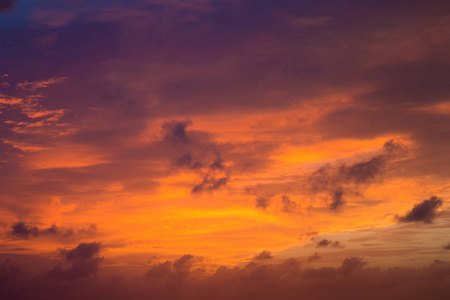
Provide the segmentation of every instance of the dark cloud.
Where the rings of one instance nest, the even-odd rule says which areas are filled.
[[[415,204],[412,210],[408,212],[403,216],[395,216],[399,222],[423,222],[428,224],[432,223],[433,220],[436,216],[436,212],[438,208],[442,206],[443,200],[433,195],[430,199],[422,201],[421,203]]]
[[[345,205],[346,201],[344,197],[347,193],[353,193],[365,185],[373,182],[382,175],[388,163],[405,151],[405,147],[400,142],[393,140],[388,140],[383,146],[378,154],[369,159],[351,164],[344,164],[334,165],[328,164],[318,169],[311,174],[308,179],[309,187],[313,193],[319,193],[326,192],[330,195],[329,208],[335,210]]]
[[[77,246],[77,247],[70,250],[61,250],[61,255],[69,262],[79,261],[83,261],[91,259],[99,254],[101,249],[101,244],[96,242],[92,243],[82,243]]]
[[[0,294],[2,298],[22,300],[33,298],[50,300],[65,299],[70,295],[70,299],[101,299],[105,298],[113,300],[134,299],[160,299],[183,300],[197,299],[201,300],[212,299],[224,300],[229,299],[241,300],[248,299],[256,299],[267,300],[278,299],[295,300],[300,295],[307,299],[317,300],[330,298],[338,300],[357,300],[363,298],[368,300],[389,299],[428,299],[445,300],[450,296],[448,285],[450,281],[450,264],[442,261],[436,261],[426,267],[413,269],[401,267],[395,267],[384,270],[377,267],[371,269],[363,258],[356,256],[345,258],[339,267],[303,268],[297,260],[292,258],[271,264],[265,264],[254,261],[242,266],[228,267],[220,266],[211,275],[205,274],[196,264],[195,256],[185,255],[173,262],[169,261],[153,264],[144,276],[126,275],[120,276],[104,274],[94,278],[83,275],[95,273],[92,269],[79,267],[79,271],[53,271],[61,279],[75,279],[73,280],[55,280],[51,276],[44,279],[40,276],[27,280],[18,277],[16,271],[10,271],[11,264],[7,264],[5,273],[0,265],[0,274],[7,274],[7,284],[0,284]],[[84,280],[74,280],[81,277]]]
[[[253,258],[253,260],[262,260],[273,259],[273,255],[269,251],[265,250],[263,251],[257,255],[256,254]]]
[[[285,212],[291,213],[296,210],[297,204],[295,201],[290,200],[288,196],[282,196],[282,200],[281,201],[283,206],[282,207],[282,211]]]
[[[321,257],[316,251],[315,253],[308,257],[306,261],[309,263],[311,263],[311,262],[319,260]]]
[[[74,236],[75,233],[73,228],[61,228],[54,224],[47,228],[39,228],[36,226],[31,225],[24,222],[17,222],[11,225],[11,230],[7,234],[15,238],[20,239],[27,239],[39,237],[69,238]],[[92,235],[96,232],[96,228],[94,224],[90,224],[89,228],[83,228],[77,231],[79,237],[82,235]]]
[[[48,277],[53,279],[76,280],[81,278],[88,277],[98,272],[100,263],[104,260],[99,255],[101,248],[101,244],[96,242],[91,243],[82,243],[70,250],[61,249],[60,252],[65,261],[65,263],[71,265],[67,268],[63,268],[63,264],[59,264],[48,272]]]
[[[348,275],[358,269],[362,268],[369,263],[365,261],[364,262],[363,258],[357,257],[349,257],[351,258],[346,258],[343,262],[340,268],[340,270],[344,275]]]
[[[345,201],[343,198],[344,193],[343,189],[339,187],[332,193],[330,207],[333,210],[335,210],[345,205]]]
[[[5,12],[13,8],[13,7],[16,3],[19,0],[0,0],[0,13]]]
[[[226,185],[229,179],[226,177],[216,178],[208,175],[204,177],[202,182],[194,186],[191,191],[192,193],[196,193],[204,191],[213,191],[218,189],[221,187]]]
[[[29,225],[24,222],[15,222],[11,227],[11,231],[8,232],[10,235],[16,238],[25,239],[29,239],[29,238],[38,236],[39,232],[38,227]]]
[[[323,239],[315,243],[317,248],[324,247],[339,248],[343,248],[344,246],[341,242],[337,241],[331,241],[327,239]]]
[[[448,250],[450,250],[450,241],[448,244],[443,246],[443,249]]]
[[[190,140],[187,133],[186,128],[193,122],[189,121],[172,121],[163,124],[162,129],[164,130],[165,134],[165,139],[176,145],[179,144],[185,144],[189,142]]]
[[[270,202],[270,199],[265,197],[259,197],[254,201],[256,201],[256,205],[254,206],[257,208],[265,209],[269,206]]]

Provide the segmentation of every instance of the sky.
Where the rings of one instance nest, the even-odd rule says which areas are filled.
[[[0,0],[0,299],[128,299],[326,299],[450,299],[450,3],[446,0],[315,0],[93,0]]]

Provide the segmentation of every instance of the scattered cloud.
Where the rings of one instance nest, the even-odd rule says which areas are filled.
[[[64,268],[63,264],[59,264],[48,272],[48,277],[52,279],[67,280],[76,280],[81,278],[88,277],[98,272],[100,263],[103,261],[103,257],[99,256],[101,248],[101,244],[96,242],[91,243],[82,243],[70,250],[62,249],[61,248],[60,253],[66,263],[70,265],[68,268]]]
[[[270,203],[270,199],[265,197],[259,197],[255,199],[256,203],[255,208],[260,208],[265,210],[269,205]]]
[[[35,81],[31,82],[25,81],[17,84],[17,87],[23,90],[31,91],[35,91],[38,89],[46,88],[52,85],[64,83],[68,78],[69,77],[54,77],[47,80],[39,81]]]
[[[344,246],[341,242],[337,241],[333,241],[325,239],[323,239],[321,240],[316,242],[316,248],[320,248],[323,247],[323,248],[327,247],[334,248],[343,248]]]
[[[423,222],[429,224],[433,221],[436,216],[436,212],[438,208],[442,206],[443,200],[434,195],[429,199],[425,200],[420,203],[414,205],[413,209],[405,214],[404,216],[395,216],[399,222],[403,222],[407,223],[412,222]]]
[[[365,185],[372,183],[376,179],[381,176],[386,167],[387,163],[394,159],[404,152],[405,147],[399,142],[392,139],[384,144],[378,154],[369,159],[351,164],[342,164],[334,165],[328,164],[318,169],[311,174],[308,179],[309,187],[313,193],[321,193],[325,192],[330,195],[329,208],[335,210],[344,206],[346,201],[344,196],[348,193],[352,193]]]
[[[11,225],[11,230],[6,234],[16,239],[28,239],[40,237],[70,238],[76,234],[78,238],[82,238],[84,236],[91,236],[95,234],[97,229],[94,224],[90,224],[88,228],[83,228],[76,230],[73,228],[63,228],[59,227],[54,224],[49,227],[45,228],[39,228],[36,226],[28,224],[24,222],[16,222]]]
[[[272,253],[266,250],[263,250],[262,252],[258,254],[253,257],[253,260],[262,260],[273,259],[273,255],[271,254]]]

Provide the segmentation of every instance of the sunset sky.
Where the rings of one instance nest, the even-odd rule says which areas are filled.
[[[0,0],[0,299],[260,299],[450,299],[450,2],[444,0],[129,0]]]

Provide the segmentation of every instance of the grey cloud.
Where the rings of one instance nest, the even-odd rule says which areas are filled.
[[[253,260],[262,260],[273,259],[273,256],[269,251],[265,250],[263,251],[257,255],[256,254],[253,258]]]
[[[364,261],[362,258],[358,257],[349,257],[351,258],[346,258],[343,262],[339,270],[345,275],[348,275],[356,270],[361,268],[368,264],[368,262]]]
[[[382,175],[388,163],[405,151],[405,147],[399,142],[392,140],[388,140],[383,146],[378,154],[369,159],[351,164],[344,164],[334,165],[328,164],[318,169],[311,174],[308,179],[308,183],[310,188],[313,193],[320,193],[325,192],[330,195],[330,200],[329,205],[330,209],[335,210],[345,205],[346,201],[344,197],[347,193],[352,193],[365,185],[373,182]]]
[[[197,193],[203,191],[211,191],[219,189],[221,187],[226,185],[229,179],[226,177],[216,178],[208,175],[203,178],[202,182],[194,186],[191,191],[193,193]]]
[[[254,201],[256,201],[256,205],[254,206],[257,208],[265,209],[269,206],[270,202],[270,199],[265,197],[259,197]]]
[[[14,238],[21,239],[27,239],[41,237],[67,238],[74,237],[76,231],[72,228],[61,228],[54,224],[47,228],[39,228],[36,226],[28,224],[24,222],[17,222],[11,225],[11,230],[6,233]],[[76,232],[79,235],[76,237],[81,237],[81,235],[91,235],[95,234],[96,230],[96,226],[94,224],[90,224],[88,228],[84,228],[80,229]]]
[[[92,243],[82,243],[70,250],[61,249],[60,252],[65,261],[65,263],[71,265],[67,268],[64,268],[62,263],[56,266],[47,273],[48,277],[52,279],[65,280],[76,280],[81,278],[88,277],[98,272],[100,263],[104,260],[99,255],[101,248],[101,244],[96,242]]]
[[[173,121],[165,123],[164,123],[162,127],[165,132],[165,139],[173,143],[174,144],[185,144],[189,142],[190,140],[187,133],[186,129],[191,123],[191,121]]]
[[[324,247],[339,248],[343,248],[344,246],[341,242],[337,241],[332,241],[327,239],[323,239],[315,243],[317,248]]]
[[[413,209],[405,214],[404,216],[395,216],[399,222],[423,222],[428,224],[431,223],[436,216],[436,212],[438,208],[442,206],[443,200],[433,195],[430,199],[425,200],[420,203],[414,205]]]
[[[39,232],[38,227],[29,225],[24,222],[15,222],[11,227],[11,231],[8,232],[10,235],[16,238],[25,239],[29,239],[29,238],[38,236]]]
[[[70,250],[61,250],[61,254],[66,260],[70,262],[77,261],[83,261],[88,260],[99,254],[101,249],[101,244],[96,242],[92,242],[94,243],[82,243],[77,246],[77,247]]]
[[[343,206],[344,206],[345,202],[344,197],[343,199],[344,192],[342,188],[340,187],[338,188],[332,192],[332,196],[331,197],[332,201],[330,205],[330,209],[335,210]]]

